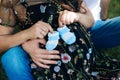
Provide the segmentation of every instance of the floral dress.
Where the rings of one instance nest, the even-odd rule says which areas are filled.
[[[109,59],[102,55],[96,51],[91,40],[90,41],[90,36],[86,31],[83,26],[78,23],[74,23],[66,26],[70,29],[70,32],[73,32],[75,35],[77,39],[76,39],[75,43],[69,45],[65,43],[61,38],[59,41],[59,43],[55,49],[55,50],[59,50],[61,59],[59,60],[57,65],[51,65],[50,69],[44,69],[37,66],[31,61],[31,66],[33,73],[34,76],[36,80],[97,80],[97,75],[100,75],[104,73],[105,75],[110,72],[113,70],[119,71],[116,69],[120,69],[120,67],[119,63]],[[61,8],[60,5],[52,2],[50,3],[43,3],[32,6],[27,5],[25,2],[23,3],[27,10],[27,17],[26,22],[20,22],[21,26],[22,29],[26,29],[30,27],[32,25],[39,20],[41,20],[48,23],[52,26],[54,30],[57,30],[58,26],[58,20],[57,20],[59,15],[58,12]],[[47,36],[46,39],[47,41]],[[111,71],[109,71],[110,69]],[[104,80],[103,78],[102,80]],[[115,74],[115,71],[114,72]]]

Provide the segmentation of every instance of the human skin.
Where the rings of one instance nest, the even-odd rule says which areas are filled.
[[[64,25],[68,25],[74,22],[77,22],[83,25],[85,25],[83,26],[87,29],[93,26],[94,22],[94,20],[92,14],[88,8],[86,6],[84,2],[81,4],[81,7],[79,12],[74,12],[66,10],[60,12],[60,15],[58,20],[59,24],[60,27]]]
[[[94,22],[93,18],[90,11],[89,12],[88,8],[86,8],[84,4],[85,3],[82,4],[83,8],[85,8],[86,12],[85,14],[85,12],[82,8],[81,10],[81,14],[80,12],[75,13],[77,12],[74,12],[65,10],[60,12],[60,15],[58,20],[59,24],[60,27],[66,24],[69,24],[75,22],[79,22],[80,24],[84,24],[86,28],[88,28],[92,26]],[[32,59],[36,64],[45,68],[49,68],[50,67],[46,64],[55,63],[50,61],[51,60],[47,61],[49,60],[45,60],[41,57],[37,55],[41,55],[43,53],[39,54],[40,52],[46,53],[40,50],[42,49],[40,47],[39,49],[38,43],[40,43],[40,41],[36,40],[32,40],[30,41],[29,41],[23,44],[23,47],[26,51],[30,55]],[[35,48],[33,49],[29,48],[29,46],[35,46]],[[49,54],[43,54],[47,56]],[[51,58],[53,55],[55,54],[51,55]],[[88,21],[84,20],[87,19]],[[72,18],[71,16],[72,14]],[[89,21],[89,23],[87,22]]]
[[[44,49],[39,48],[38,44],[40,43],[44,45],[45,45],[45,43],[42,39],[43,39],[45,35],[46,36],[48,32],[52,32],[53,31],[50,25],[44,22],[40,21],[39,21],[30,28],[26,30],[21,31],[15,34],[11,35],[11,33],[9,33],[6,35],[1,35],[0,38],[0,42],[1,46],[0,44],[1,49],[0,50],[3,51],[4,51],[14,46],[20,45],[22,44],[23,49],[27,52],[35,63],[39,66],[44,68],[48,68],[50,67],[46,64],[56,64],[57,62],[58,61],[54,61],[50,59],[60,59],[59,55],[58,57],[59,52],[55,50],[51,51],[48,51]],[[67,24],[69,24],[74,22],[78,22],[82,24],[87,28],[91,27],[94,22],[94,21],[90,12],[83,4],[84,9],[85,7],[86,13],[82,13],[82,10],[80,14],[80,12],[75,13],[77,12],[66,11],[68,10],[62,11],[60,12],[59,21],[59,25],[61,26]],[[18,11],[18,15],[21,20],[24,20],[24,13],[19,13]],[[16,7],[15,5],[15,9],[22,12],[19,7],[21,5],[17,5]],[[69,19],[71,15],[74,15],[71,20],[72,21],[66,21],[71,19]],[[88,23],[88,22],[82,19],[86,19],[87,17],[88,21],[92,21]],[[4,43],[4,40],[6,40],[6,43]],[[30,46],[34,48],[32,48],[28,47]],[[63,16],[68,15],[65,17]],[[60,19],[63,18],[62,20]]]
[[[101,19],[104,19],[102,20],[107,19],[108,11],[110,3],[110,0],[101,0],[100,7],[101,5]]]

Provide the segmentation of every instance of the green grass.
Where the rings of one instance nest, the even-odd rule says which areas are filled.
[[[108,18],[112,18],[115,17],[120,16],[120,0],[111,0],[110,7],[108,11]],[[110,56],[114,58],[120,59],[120,46],[117,46],[117,47],[106,49],[104,50],[105,54]],[[119,37],[119,36],[118,35],[118,37]]]
[[[111,0],[110,7],[108,13],[108,17],[111,18],[118,16],[120,16],[120,0]]]

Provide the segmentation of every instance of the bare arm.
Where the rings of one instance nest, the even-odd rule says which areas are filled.
[[[111,0],[101,0],[100,7],[101,5],[101,19],[103,19],[103,20],[107,19],[108,12],[110,1]]]
[[[45,2],[45,0],[26,0],[26,1],[29,5],[33,5]]]
[[[0,35],[4,35],[2,34],[6,35],[4,34],[9,34],[13,32],[13,28],[6,26],[4,26],[0,25]]]
[[[10,48],[21,44],[27,40],[28,40],[26,35],[21,32],[20,33],[13,35],[4,35],[0,36],[0,50],[1,52],[6,50]]]
[[[10,34],[12,33],[5,34],[1,33],[0,38],[0,52],[4,51],[12,47],[19,45],[28,40],[31,39],[39,38],[40,39],[44,38],[44,36],[46,36],[49,31],[52,32],[53,30],[50,25],[41,21],[38,21],[38,22],[28,29],[21,31],[15,34]],[[0,29],[1,31],[4,26],[1,27],[0,25]],[[3,30],[2,32],[4,32]]]

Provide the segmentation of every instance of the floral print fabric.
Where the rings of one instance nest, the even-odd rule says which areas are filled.
[[[119,62],[107,59],[107,58],[102,55],[99,54],[95,49],[89,35],[83,27],[78,23],[74,23],[66,26],[70,29],[70,31],[74,33],[77,39],[76,38],[76,42],[70,45],[66,44],[62,39],[59,40],[59,44],[57,46],[55,50],[59,50],[61,58],[62,59],[58,60],[57,59],[58,63],[57,65],[51,65],[50,69],[44,69],[37,66],[31,61],[31,66],[33,73],[34,76],[36,80],[94,80],[98,79],[95,77],[104,73],[104,75],[108,75],[106,74],[111,72],[109,71],[112,70],[113,70],[119,71],[120,67]],[[25,29],[29,27],[33,24],[39,20],[42,20],[49,23],[53,28],[55,30],[57,30],[58,26],[57,19],[59,15],[58,13],[57,15],[58,7],[57,8],[56,4],[50,4],[46,3],[44,4],[40,4],[33,6],[31,6],[27,7],[27,16],[28,18],[24,24],[24,27],[21,28]],[[115,71],[110,71],[113,72],[115,73]],[[103,78],[102,80],[104,80]]]
[[[61,38],[60,41],[56,49],[57,50],[61,51],[60,52],[61,59],[56,61],[58,61],[58,64],[56,65],[51,65],[50,69],[45,69],[39,68],[39,69],[34,68],[33,71],[38,70],[38,73],[36,72],[34,72],[34,74],[38,74],[39,77],[40,78],[42,78],[39,80],[48,80],[46,79],[55,80],[74,80],[78,79],[76,80],[86,79],[86,80],[90,79],[91,71],[94,61],[95,57],[94,59],[94,53],[95,55],[94,49],[89,41],[88,35],[84,35],[86,34],[84,29],[82,29],[82,27],[78,24],[77,23],[67,26],[70,28],[71,32],[74,32],[76,37],[77,37],[77,38],[76,42],[70,45],[66,44]],[[45,76],[40,76],[40,75],[44,75]]]

